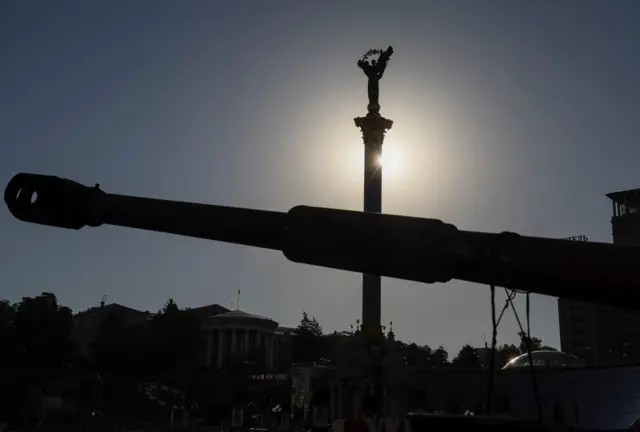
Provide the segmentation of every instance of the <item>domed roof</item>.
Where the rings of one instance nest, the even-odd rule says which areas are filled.
[[[209,316],[205,321],[205,328],[228,327],[243,326],[247,325],[251,326],[256,325],[274,330],[278,325],[278,323],[268,317],[261,316],[238,310],[233,310]]]
[[[585,367],[584,361],[575,356],[564,352],[549,350],[540,350],[531,352],[534,367],[539,368],[574,368]],[[529,361],[528,354],[526,353],[513,359],[506,364],[502,369],[513,369],[529,367]]]
[[[238,310],[233,310],[235,311],[230,311],[218,314],[215,315],[215,318],[228,319],[252,319],[263,320],[274,321],[270,318],[261,316],[253,314]]]

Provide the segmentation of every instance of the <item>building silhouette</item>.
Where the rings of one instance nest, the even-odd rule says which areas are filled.
[[[236,310],[210,316],[205,321],[203,326],[206,336],[206,353],[205,366],[210,369],[222,369],[235,357],[244,358],[252,354],[258,355],[267,372],[271,372],[275,369],[277,357],[278,346],[279,339],[285,338],[283,332],[276,332],[279,324],[270,318],[251,314],[240,310]]]
[[[90,308],[75,314],[73,317],[74,326],[71,333],[71,337],[76,345],[77,354],[86,357],[91,357],[91,345],[98,335],[100,325],[105,318],[111,315],[115,315],[126,326],[144,325],[153,317],[152,313],[131,308],[117,303],[105,304],[103,303],[99,306]]]
[[[604,305],[594,304],[559,298],[558,304],[561,346],[561,350],[584,359],[588,365],[600,366],[635,363],[640,363],[640,313],[632,311],[622,310]],[[626,246],[640,246],[640,188],[606,194],[612,203],[612,235],[614,244]]]

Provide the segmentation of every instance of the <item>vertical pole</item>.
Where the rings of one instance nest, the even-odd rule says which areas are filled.
[[[364,179],[364,211],[374,213],[382,213],[382,168],[381,164],[382,148],[382,142],[378,143],[374,142],[365,142]],[[375,275],[363,274],[362,328],[366,335],[373,336],[379,329],[381,322],[381,276]]]
[[[393,123],[392,121],[383,117],[378,112],[369,112],[366,116],[354,119],[355,125],[361,129],[365,148],[364,167],[364,212],[380,213],[382,209],[382,169],[381,162],[383,141],[386,131],[390,129]],[[362,323],[362,331],[367,337],[376,338],[381,334],[381,278],[376,275],[363,274]]]
[[[361,129],[365,147],[364,168],[364,212],[381,213],[382,209],[382,166],[381,162],[383,141],[386,131],[390,129],[393,123],[392,121],[383,117],[376,111],[370,111],[366,116],[354,119],[356,126]],[[382,333],[381,322],[381,279],[379,275],[363,274],[362,297],[362,332],[364,336],[372,346],[381,342]],[[381,409],[379,395],[380,380],[378,363],[371,370],[374,375],[375,389],[371,397],[375,398],[376,408],[379,414]],[[374,358],[375,363],[382,359]]]

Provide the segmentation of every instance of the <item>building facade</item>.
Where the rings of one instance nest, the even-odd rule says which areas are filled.
[[[544,425],[558,424],[590,430],[625,430],[640,416],[640,367],[625,366],[602,368],[536,368],[535,375],[539,392]],[[411,380],[413,391],[421,390],[422,400],[413,399],[412,410],[422,408],[427,412],[442,411],[461,414],[468,410],[477,413],[482,413],[485,407],[488,377],[486,373],[466,373],[445,372],[421,375]],[[537,420],[537,406],[530,368],[526,367],[505,369],[495,374],[494,407],[501,413],[523,420]]]
[[[91,343],[95,340],[98,335],[100,324],[105,318],[111,315],[116,315],[123,325],[128,326],[132,326],[145,325],[153,317],[152,313],[138,310],[115,303],[106,305],[102,304],[98,307],[93,307],[78,313],[73,316],[74,326],[72,330],[71,337],[76,345],[77,354],[86,357],[91,357]]]
[[[272,319],[237,310],[214,315],[207,318],[203,324],[206,344],[205,353],[205,365],[210,369],[223,369],[237,359],[242,360],[253,356],[255,361],[265,365],[266,370],[270,372],[274,370],[276,355],[276,330],[279,324]]]
[[[634,363],[640,362],[640,313],[613,308],[605,305],[593,304],[566,299],[558,299],[558,306],[561,346],[561,350],[575,355],[585,360],[591,366],[601,366]],[[614,244],[626,246],[640,246],[640,189],[610,193],[606,196],[612,201],[612,235]]]

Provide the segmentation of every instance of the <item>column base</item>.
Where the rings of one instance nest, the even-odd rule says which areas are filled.
[[[370,341],[378,340],[382,338],[382,327],[379,325],[362,325],[361,330],[363,337],[367,340],[372,340]]]

